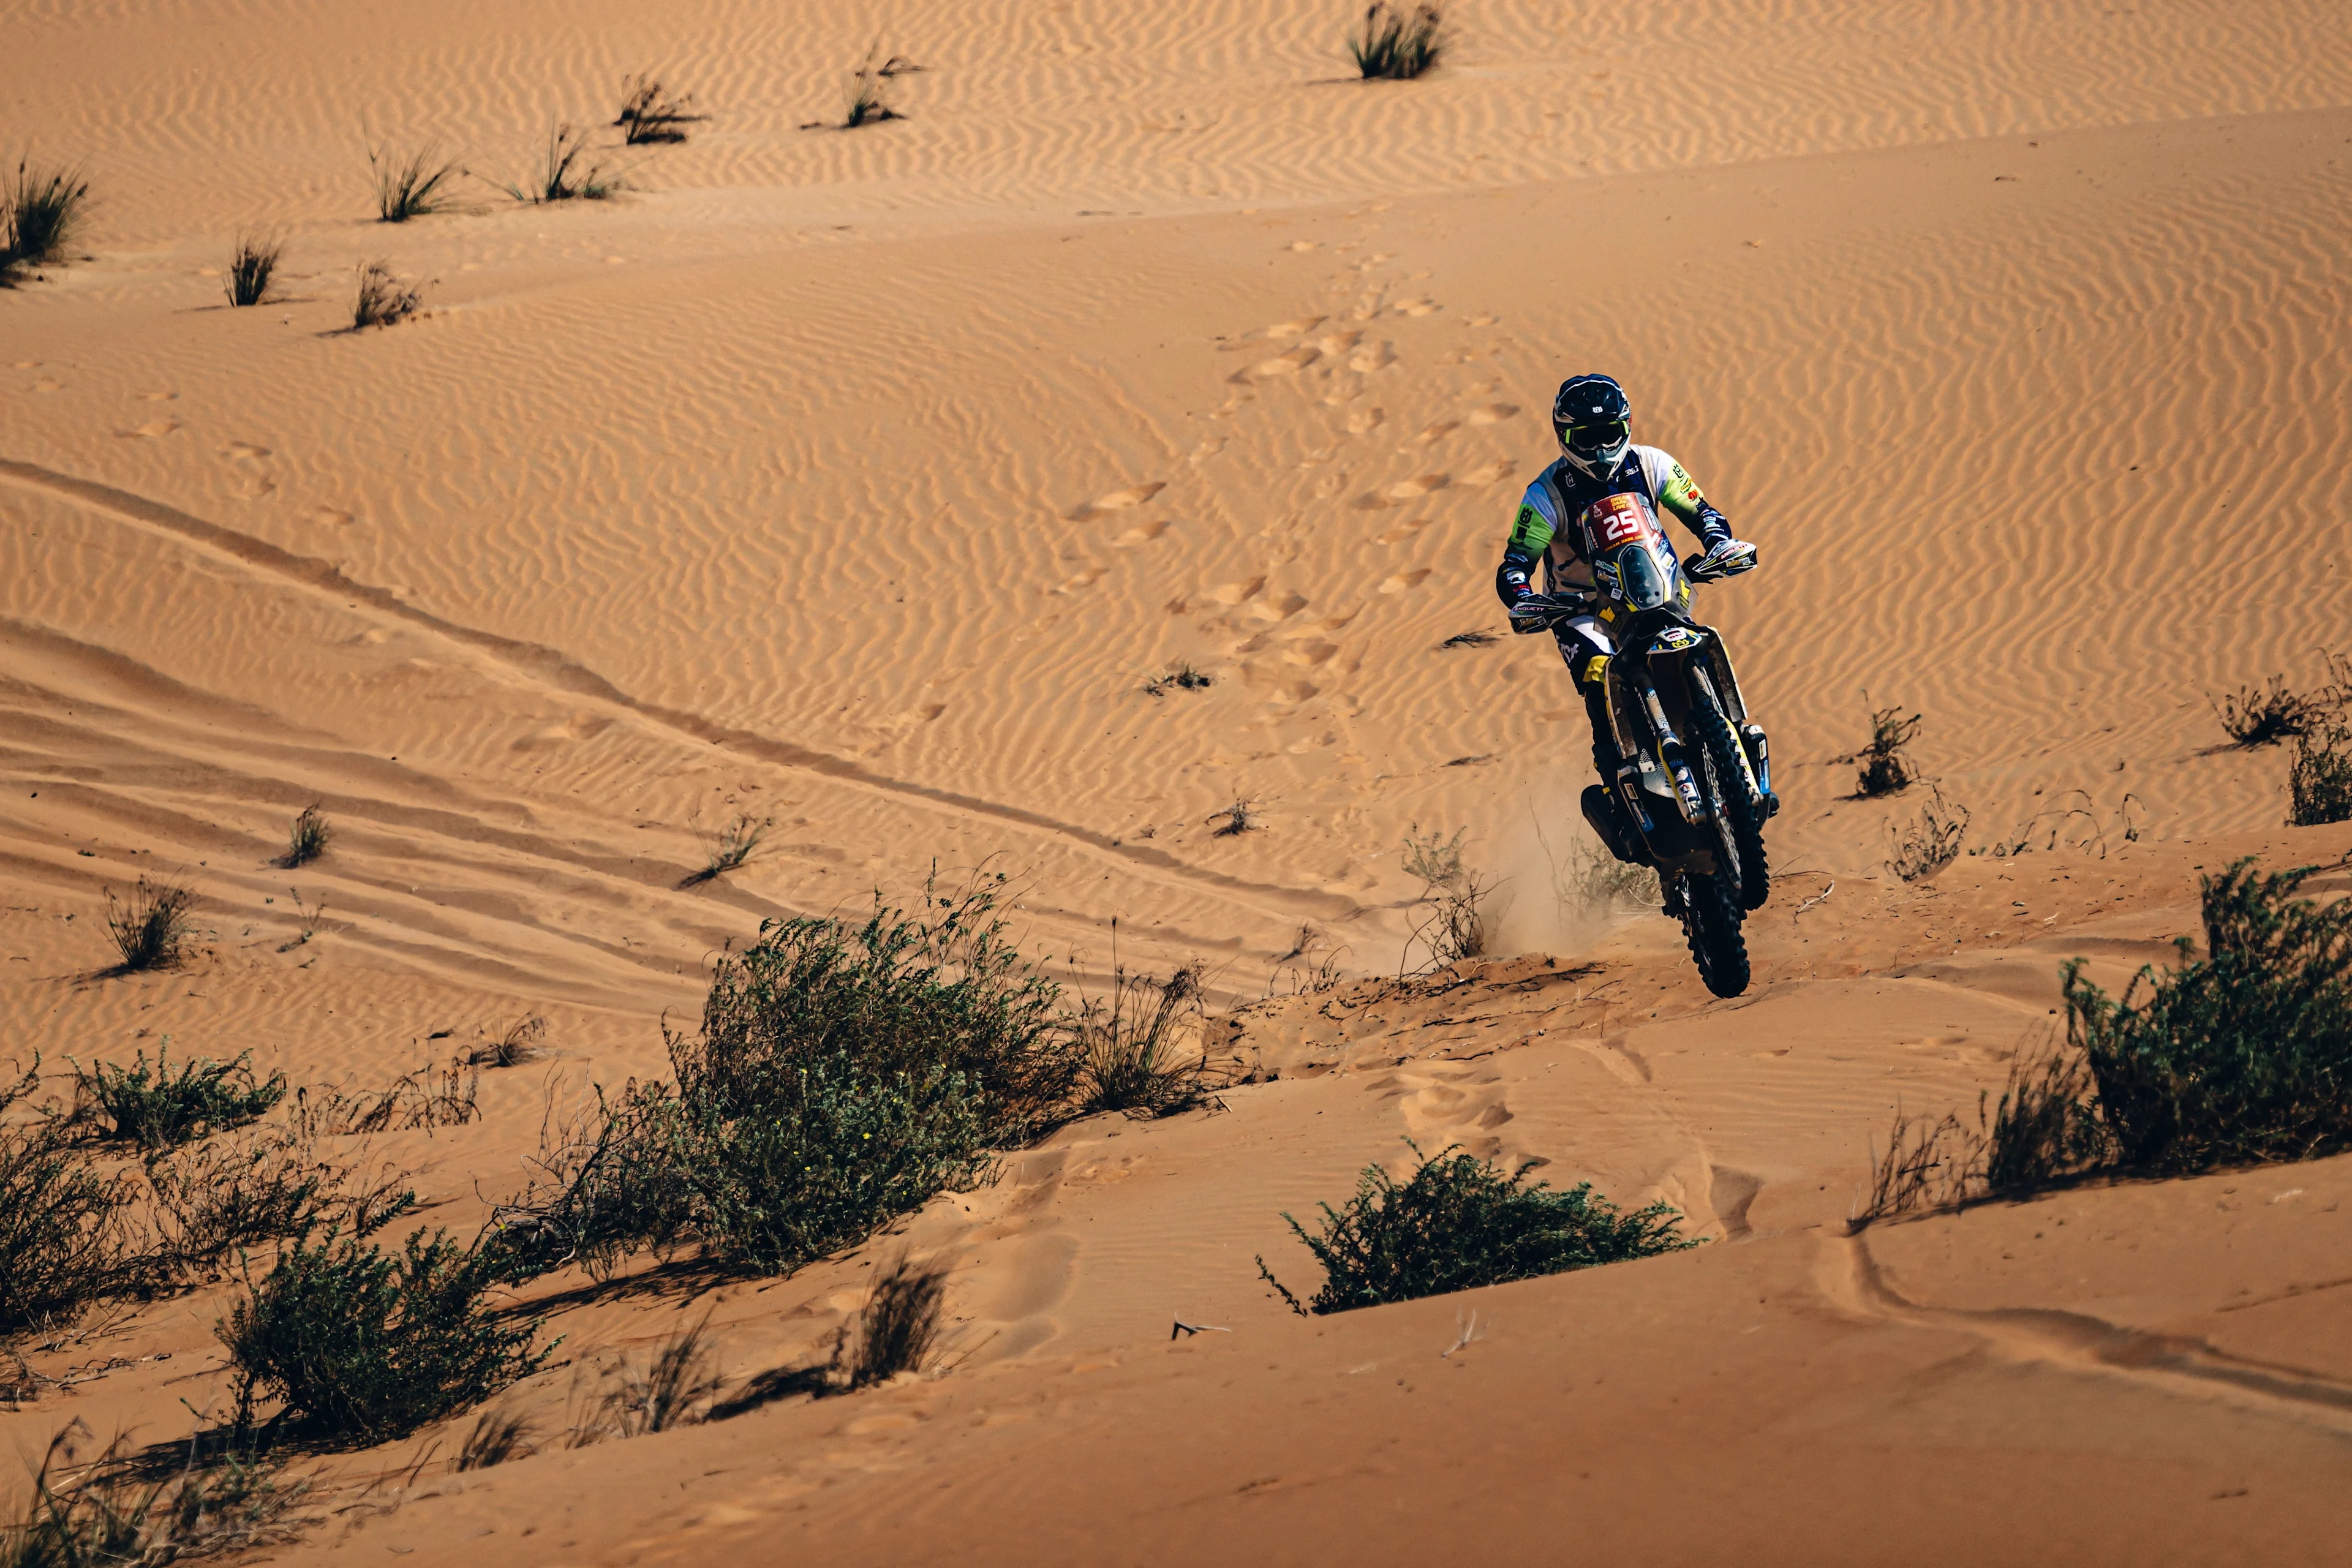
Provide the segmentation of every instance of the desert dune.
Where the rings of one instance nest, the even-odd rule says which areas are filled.
[[[2063,1031],[2063,963],[2114,993],[2200,937],[2200,879],[2246,858],[2352,892],[2352,825],[2287,826],[2289,746],[2232,745],[2210,700],[2279,675],[2299,691],[2341,677],[2352,624],[2352,12],[2292,0],[2099,6],[1447,6],[1451,49],[1417,81],[1359,81],[1342,44],[1358,9],[1291,0],[856,6],[39,2],[8,12],[0,153],[87,178],[91,205],[72,254],[0,291],[1,1068],[213,1058],[324,1091],[384,1085],[541,1019],[533,1060],[479,1072],[476,1118],[364,1142],[460,1238],[520,1189],[550,1121],[669,1069],[663,1037],[698,1020],[714,965],[778,919],[848,915],[1000,871],[1020,949],[1076,995],[1198,963],[1215,1094],[1181,1115],[1078,1119],[859,1244],[783,1276],[636,1257],[610,1279],[562,1268],[499,1298],[561,1346],[499,1401],[539,1433],[528,1458],[457,1470],[473,1409],[393,1442],[304,1450],[299,1524],[248,1552],[282,1562],[824,1563],[2332,1563],[2352,1417],[2352,1156],[2070,1185],[1851,1227],[1897,1114],[1967,1119]],[[1510,637],[1490,583],[1520,489],[1553,458],[1552,389],[1602,370],[1762,556],[1757,573],[1697,591],[1772,742],[1774,894],[1749,920],[1747,994],[1710,997],[1672,919],[1597,892],[1585,713],[1548,638]],[[1259,1275],[1311,1289],[1318,1271],[1285,1221],[1414,1163],[1407,1139],[1677,1213],[1691,1250],[1339,1314],[1294,1316]],[[31,1465],[68,1423],[165,1446],[226,1416],[231,1372],[214,1328],[246,1289],[233,1268],[19,1342],[0,1426]],[[898,1257],[948,1269],[940,1364],[842,1397],[745,1395],[822,1358]],[[698,1323],[740,1414],[571,1447],[583,1399]],[[1486,886],[1485,952],[1434,965],[1408,843],[1434,837]],[[191,888],[196,936],[178,966],[117,973],[107,905],[146,879]],[[446,208],[377,222],[370,151],[454,163]],[[584,127],[607,200],[515,200],[559,124]],[[625,146],[612,121],[631,72],[693,95],[682,141]],[[1882,710],[1918,716],[1909,789],[1864,799],[1853,760]],[[354,269],[377,260],[423,300],[409,321],[352,331]],[[283,244],[273,294],[233,310],[221,276],[240,235]],[[1930,805],[1967,821],[1950,865],[1906,880],[1893,863]],[[887,121],[839,129],[849,72],[890,58]],[[322,858],[282,867],[288,820],[314,802],[334,830]],[[697,878],[729,829],[759,835],[740,866]]]

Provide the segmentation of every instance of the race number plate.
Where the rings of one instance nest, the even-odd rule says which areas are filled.
[[[1582,517],[1587,533],[1596,552],[1640,539],[1651,531],[1647,508],[1638,496],[1622,492],[1606,497],[1588,509]]]

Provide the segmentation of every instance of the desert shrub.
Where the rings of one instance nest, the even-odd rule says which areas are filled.
[[[120,973],[129,973],[172,967],[181,961],[184,947],[194,931],[189,912],[194,898],[192,890],[177,884],[154,882],[142,876],[129,899],[119,899],[110,889],[106,890],[108,928],[120,956]]]
[[[297,1090],[292,1122],[298,1134],[305,1139],[467,1125],[480,1117],[478,1097],[481,1067],[465,1058],[453,1058],[444,1068],[423,1067],[378,1090],[325,1089],[315,1098],[307,1088]]]
[[[247,235],[237,239],[224,281],[225,290],[232,307],[254,307],[265,301],[284,247],[275,239]]]
[[[1217,824],[1211,835],[1214,837],[1230,837],[1262,829],[1264,826],[1253,797],[1237,797],[1231,805],[1213,814],[1206,822]]]
[[[1902,715],[1898,707],[1873,711],[1871,741],[1850,759],[1859,764],[1855,793],[1859,797],[1873,798],[1899,792],[1914,782],[1916,776],[1909,760],[1904,754],[1924,721],[1922,714]]]
[[[167,1040],[151,1068],[142,1048],[130,1068],[102,1063],[89,1071],[76,1068],[76,1121],[96,1127],[100,1137],[152,1149],[169,1148],[259,1119],[284,1098],[289,1084],[281,1072],[257,1081],[250,1067],[250,1051],[225,1063],[201,1058],[184,1063],[175,1073],[169,1066]]]
[[[626,145],[683,142],[687,138],[686,124],[701,118],[689,112],[692,102],[691,94],[670,95],[659,81],[648,76],[635,76],[623,79],[624,102],[614,124],[623,129]]]
[[[100,1455],[85,1462],[78,1450],[90,1429],[78,1418],[54,1436],[34,1477],[27,1515],[22,1522],[0,1528],[0,1568],[110,1568],[164,1563],[287,1542],[295,1534],[289,1513],[308,1491],[308,1482],[279,1486],[279,1463],[247,1451],[214,1456],[200,1466],[193,1460],[163,1479],[150,1479],[120,1435]]]
[[[1904,882],[1916,882],[1930,877],[1959,858],[1970,814],[1965,806],[1946,803],[1938,789],[1931,785],[1931,797],[1916,820],[1893,829],[1893,853],[1887,864]]]
[[[503,187],[516,201],[537,205],[572,200],[603,200],[621,188],[621,182],[593,158],[586,130],[565,123],[550,132],[548,145],[537,170],[527,182],[505,184]]]
[[[706,866],[684,878],[679,887],[698,886],[747,864],[772,824],[772,817],[757,818],[740,813],[723,827],[703,835],[706,852]]]
[[[1145,694],[1157,698],[1163,697],[1170,689],[1191,690],[1205,689],[1214,683],[1212,677],[1196,669],[1189,661],[1180,661],[1171,668],[1148,679],[1140,689]]]
[[[2352,821],[2352,729],[2334,722],[2300,735],[2290,772],[2290,826],[2312,826]]]
[[[401,285],[386,261],[363,263],[359,268],[352,307],[352,331],[389,326],[408,319],[422,310],[422,292]]]
[[[2314,868],[2263,875],[2245,860],[2203,880],[2201,904],[2209,957],[2196,962],[2184,941],[2179,965],[2162,976],[2144,968],[2118,1001],[2082,978],[2079,959],[2063,972],[2069,1041],[2085,1055],[2097,1089],[2096,1110],[2122,1164],[2163,1173],[2192,1171],[2226,1163],[2308,1159],[2352,1149],[2352,900],[2326,906],[2294,897]]]
[[[314,861],[324,854],[333,837],[332,827],[320,811],[319,803],[313,802],[298,814],[289,826],[288,849],[277,863],[283,868],[296,868]]]
[[[1054,984],[1012,947],[1000,910],[1005,880],[999,875],[949,895],[928,884],[919,915],[877,904],[863,924],[814,917],[764,922],[758,942],[717,964],[699,1034],[667,1036],[675,1084],[635,1085],[543,1141],[540,1181],[496,1217],[497,1235],[520,1273],[577,1257],[602,1270],[633,1249],[694,1239],[726,1268],[782,1274],[849,1244],[940,1192],[982,1180],[993,1166],[992,1151],[1026,1142],[1065,1120],[1080,1061]]]
[[[122,1290],[131,1281],[130,1237],[124,1212],[137,1193],[134,1182],[102,1168],[86,1150],[76,1145],[64,1118],[45,1114],[28,1121],[0,1122],[0,1342],[36,1327],[68,1323],[92,1302]],[[0,1114],[34,1091],[38,1082],[38,1060],[24,1076],[0,1089]]]
[[[1404,951],[1402,968],[1412,968],[1414,950],[1425,952],[1424,972],[1485,952],[1487,934],[1482,904],[1493,890],[1465,865],[1462,850],[1466,830],[1458,830],[1450,838],[1421,834],[1416,822],[1405,837],[1401,864],[1405,871],[1423,882],[1414,922]]]
[[[2311,733],[2324,720],[2327,693],[2316,697],[2294,692],[2286,687],[2284,676],[2273,676],[2266,687],[2247,686],[2217,700],[2209,695],[2208,700],[2225,732],[2237,746],[2250,749]]]
[[[447,186],[464,173],[454,161],[439,160],[436,150],[428,145],[401,159],[389,149],[370,149],[369,157],[380,222],[398,223],[439,211],[448,204]]]
[[[1206,1048],[1198,1049],[1202,1015],[1200,968],[1189,965],[1177,969],[1163,984],[1117,968],[1107,1000],[1091,1001],[1080,1010],[1076,1026],[1084,1056],[1077,1081],[1075,1108],[1078,1115],[1114,1110],[1136,1119],[1170,1115],[1202,1104],[1211,1091]]]
[[[1847,1220],[1851,1228],[1923,1209],[1952,1207],[1992,1197],[2018,1195],[2110,1163],[2113,1146],[2088,1100],[2088,1066],[2081,1053],[2051,1049],[2046,1042],[2020,1051],[1997,1106],[1981,1093],[1973,1129],[1951,1113],[1935,1121],[1908,1115],[1898,1103],[1885,1154],[1873,1153],[1873,1185],[1867,1200],[1859,1197]]]
[[[1409,15],[1400,6],[1394,9],[1377,2],[1367,8],[1360,30],[1348,39],[1348,48],[1363,79],[1414,79],[1438,63],[1449,46],[1437,6],[1419,5]]]
[[[1498,634],[1480,627],[1451,636],[1437,646],[1440,651],[1481,647],[1499,640]]]
[[[152,1195],[153,1237],[142,1263],[144,1289],[154,1290],[215,1277],[221,1261],[244,1247],[309,1234],[329,1226],[362,1237],[415,1207],[416,1198],[398,1172],[388,1169],[370,1178],[321,1157],[315,1145],[294,1134],[277,1131],[215,1138],[146,1161],[145,1173]]]
[[[1526,1181],[1532,1160],[1511,1173],[1450,1147],[1423,1160],[1405,1184],[1398,1184],[1377,1164],[1366,1167],[1354,1195],[1339,1211],[1325,1203],[1319,1235],[1311,1235],[1287,1212],[1283,1216],[1326,1272],[1323,1285],[1303,1304],[1258,1260],[1261,1274],[1300,1315],[1348,1310],[1685,1249],[1698,1244],[1675,1235],[1681,1215],[1664,1202],[1624,1215],[1584,1183],[1564,1193]]]
[[[0,183],[0,286],[12,285],[19,269],[63,261],[67,247],[77,239],[88,208],[89,186],[77,171],[52,170],[37,173],[26,163],[20,162],[12,178]]]
[[[1554,868],[1554,891],[1559,903],[1586,918],[1607,915],[1623,907],[1656,909],[1663,901],[1663,890],[1655,868],[1619,861],[1598,843],[1580,841],[1571,845],[1567,867]]]
[[[248,1426],[257,1397],[276,1401],[278,1419],[320,1436],[366,1443],[396,1437],[478,1403],[542,1365],[555,1346],[534,1349],[535,1321],[510,1328],[499,1322],[484,1301],[498,1273],[485,1253],[459,1247],[440,1231],[413,1234],[398,1256],[330,1231],[316,1244],[299,1237],[215,1330],[236,1372],[239,1426]]]

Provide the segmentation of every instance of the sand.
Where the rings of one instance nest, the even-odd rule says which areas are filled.
[[[321,1082],[378,1083],[538,1013],[554,1055],[484,1079],[481,1122],[404,1142],[439,1223],[468,1230],[519,1178],[548,1102],[661,1068],[661,1024],[694,1018],[710,955],[777,915],[848,910],[983,865],[1015,877],[1024,940],[1075,984],[1200,960],[1246,1081],[1209,1116],[1080,1125],[866,1249],[782,1281],[566,1296],[563,1361],[514,1396],[557,1425],[573,1380],[709,1312],[735,1378],[817,1354],[878,1259],[902,1246],[953,1257],[951,1376],[451,1476],[446,1453],[280,1555],[475,1555],[487,1531],[512,1563],[1423,1561],[1506,1550],[1558,1562],[2329,1561],[2352,1389],[2345,1162],[2069,1194],[1846,1236],[1845,1216],[1895,1110],[1967,1112],[2051,1023],[2063,959],[2114,984],[2195,930],[2196,878],[2250,853],[2279,866],[2339,858],[2352,829],[2284,829],[2284,752],[2229,748],[2206,699],[2275,673],[2310,683],[2352,622],[2352,272],[2341,239],[2352,153],[2352,17],[2308,3],[2037,8],[1464,5],[1454,56],[1419,83],[1349,80],[1341,5],[809,7],[415,5],[383,13],[284,4],[24,5],[8,21],[5,150],[85,167],[98,202],[79,258],[0,299],[0,882],[7,1056],[121,1061],[160,1041]],[[1604,369],[1763,557],[1700,604],[1732,641],[1785,798],[1748,994],[1710,1001],[1664,918],[1577,909],[1583,712],[1542,639],[1441,646],[1500,624],[1490,575],[1517,492],[1551,455],[1546,405],[1563,374]],[[1412,1137],[1684,1210],[1696,1252],[1305,1323],[1270,1299],[1252,1258],[1312,1282],[1285,1225]],[[63,1363],[167,1352],[0,1415],[28,1451],[71,1417],[166,1438],[219,1394],[218,1290],[159,1304]],[[525,207],[507,198],[558,121],[607,121],[632,70],[696,95],[685,143],[599,153],[628,185],[614,201]],[[1455,832],[1496,892],[1494,959],[1400,987],[1414,915],[1404,836]],[[1915,755],[1982,852],[1912,886],[1885,859],[1929,787],[1864,802],[1846,758],[1883,706],[1924,715]],[[194,883],[207,938],[179,972],[105,979],[104,894],[147,873]],[[432,145],[471,170],[455,211],[373,223],[367,149]],[[347,333],[352,268],[380,258],[425,294],[420,320]],[[278,299],[229,310],[217,275],[238,232],[285,239]],[[902,121],[837,132],[843,75],[878,42]],[[750,864],[694,887],[708,836],[741,816],[772,823]],[[315,800],[339,830],[325,860],[277,869],[287,819]],[[394,1471],[433,1434],[338,1471]],[[1180,660],[1213,685],[1145,695]],[[1216,836],[1238,799],[1263,828]],[[1341,988],[1291,995],[1326,961]]]

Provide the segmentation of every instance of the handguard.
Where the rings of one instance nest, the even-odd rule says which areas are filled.
[[[1735,540],[1689,557],[1684,563],[1685,575],[1694,584],[1711,583],[1752,570],[1759,563],[1759,552],[1754,545]]]
[[[1529,635],[1549,630],[1559,623],[1580,612],[1583,606],[1580,602],[1560,596],[1531,594],[1517,600],[1511,605],[1508,613],[1512,631],[1517,635]]]

